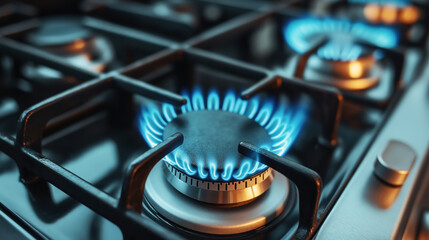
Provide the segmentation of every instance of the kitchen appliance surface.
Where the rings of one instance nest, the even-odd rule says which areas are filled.
[[[428,61],[429,4],[423,1],[400,0],[384,1],[358,0],[332,1],[270,0],[152,0],[144,1],[130,0],[32,1],[21,0],[0,2],[0,239],[334,239],[429,239],[429,65]]]

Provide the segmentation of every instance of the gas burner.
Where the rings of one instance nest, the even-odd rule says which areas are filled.
[[[39,28],[29,34],[27,38],[28,42],[33,45],[60,56],[72,64],[87,70],[97,72],[101,72],[105,70],[108,64],[112,62],[114,54],[111,44],[104,38],[94,35],[80,24],[79,19],[74,17],[52,17],[44,20]],[[29,79],[55,79],[64,78],[63,74],[53,69],[43,66],[28,64],[23,67],[23,74]]]
[[[181,132],[185,139],[184,144],[169,155],[164,158],[169,170],[167,179],[177,190],[190,197],[204,202],[218,204],[238,204],[253,200],[265,192],[269,187],[272,181],[272,171],[264,165],[240,155],[237,150],[238,143],[242,141],[252,142],[279,155],[284,155],[297,137],[306,119],[307,107],[303,104],[291,107],[286,97],[281,97],[277,103],[272,99],[266,99],[265,104],[260,104],[261,100],[257,98],[247,101],[242,100],[232,91],[227,92],[222,103],[218,93],[214,90],[209,91],[206,101],[200,88],[195,88],[191,96],[184,91],[183,95],[189,102],[176,112],[171,104],[164,104],[161,110],[155,106],[144,106],[142,112],[140,120],[140,129],[144,138],[151,147],[155,146],[168,136],[177,132]]]
[[[382,65],[380,60],[384,57],[382,50],[374,50],[364,46],[361,42],[366,43],[370,43],[376,47],[387,48],[392,48],[396,46],[398,42],[398,38],[396,32],[390,28],[378,26],[372,26],[361,23],[353,23],[345,20],[325,19],[299,19],[292,21],[285,25],[284,32],[284,37],[289,46],[298,53],[302,54],[308,51],[317,39],[328,38],[327,42],[316,50],[309,58],[306,68],[302,77],[307,80],[320,82],[332,85],[345,90],[365,90],[377,85],[382,77]]]
[[[0,239],[124,239],[128,240],[143,239],[361,239],[363,230],[368,239],[412,239],[426,235],[429,193],[421,190],[429,188],[428,162],[429,126],[429,70],[427,54],[428,19],[429,5],[422,1],[400,0],[376,0],[380,12],[375,11],[369,0],[268,1],[254,0],[231,1],[153,0],[100,0],[58,1],[31,1],[37,11],[32,14],[14,1],[16,12],[1,12],[0,48]],[[419,19],[413,24],[387,23],[393,8],[387,5],[407,1],[419,10]],[[400,187],[392,187],[381,173],[374,177],[374,162],[381,162],[377,168],[406,176]],[[365,8],[382,16],[371,22],[363,16]],[[325,2],[325,12],[314,14],[313,2]],[[66,20],[50,14],[74,14]],[[396,10],[397,18],[406,10]],[[342,20],[319,19],[323,16]]]
[[[302,99],[298,105],[292,105],[284,95],[277,100],[256,98],[246,101],[238,97],[234,91],[227,91],[222,102],[220,95],[213,89],[209,91],[206,98],[200,88],[195,88],[190,97],[185,90],[182,94],[187,100],[187,104],[176,110],[169,104],[163,104],[161,108],[151,105],[145,105],[142,109],[140,121],[140,129],[144,138],[152,148],[172,134],[178,132],[182,133],[185,139],[183,145],[164,158],[164,163],[158,163],[151,172],[146,183],[145,194],[148,203],[165,218],[183,227],[200,232],[212,234],[234,234],[246,232],[263,226],[280,215],[288,212],[292,192],[289,186],[289,181],[282,175],[267,166],[240,155],[236,148],[241,141],[252,142],[279,155],[284,155],[294,142],[305,122],[308,107]],[[172,187],[177,190],[172,192]]]

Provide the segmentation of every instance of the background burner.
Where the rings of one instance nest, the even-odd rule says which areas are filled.
[[[312,82],[318,82],[334,86],[346,91],[367,91],[378,86],[380,82],[388,80],[386,76],[388,65],[385,60],[392,61],[384,58],[384,52],[388,49],[395,48],[399,42],[399,36],[396,29],[392,27],[382,26],[376,26],[362,23],[339,19],[325,18],[302,18],[291,20],[285,24],[283,31],[286,43],[298,54],[311,54],[303,72],[298,73],[296,76]],[[315,41],[326,41],[318,46]],[[290,64],[289,60],[286,65]],[[297,59],[296,55],[293,59]]]
[[[308,61],[306,70],[304,72],[304,79],[311,81],[316,81],[332,85],[341,89],[352,91],[359,90],[365,90],[374,87],[379,83],[382,73],[381,71],[382,67],[379,61],[382,59],[382,54],[381,50],[372,50],[353,42],[344,42],[338,40],[334,41],[331,41],[318,49],[316,53],[311,56]]]
[[[401,66],[402,61],[408,64],[413,62],[416,56],[413,51],[402,52],[404,38],[397,26],[389,26],[373,25],[347,18],[335,18],[335,16],[311,16],[297,8],[298,9],[289,9],[265,18],[258,19],[257,24],[250,24],[242,28],[234,28],[228,36],[220,43],[213,40],[203,40],[196,43],[197,47],[215,54],[234,58],[244,62],[265,67],[286,78],[301,78],[308,82],[316,82],[334,86],[340,89],[347,101],[354,102],[364,100],[368,105],[380,107],[384,107],[398,88],[400,81],[407,84],[412,80],[412,71]],[[344,52],[331,46],[338,47],[338,41],[345,45]],[[398,76],[404,76],[399,80]],[[418,64],[414,62],[411,66]]]
[[[384,26],[374,26],[358,22],[352,22],[345,20],[326,18],[317,19],[315,18],[300,18],[292,20],[285,24],[283,31],[284,37],[289,46],[297,52],[302,53],[308,50],[311,46],[313,41],[326,36],[330,39],[358,40],[370,43],[376,46],[384,48],[392,48],[398,45],[399,39],[395,28],[391,28]]]
[[[33,44],[37,46],[44,47],[48,47],[65,45],[72,44],[79,40],[85,40],[89,39],[92,35],[88,29],[83,28],[80,24],[79,19],[71,16],[69,17],[62,17],[52,17],[44,19],[42,25],[36,30],[30,33],[28,37],[28,41]]]
[[[90,31],[82,26],[79,17],[53,17],[45,19],[40,28],[32,32],[28,36],[28,42],[35,46],[39,47],[62,57],[72,64],[94,72],[103,72],[114,59],[114,52],[113,48],[107,39],[95,35]],[[65,77],[60,72],[44,66],[36,66],[29,64],[24,67],[23,74],[30,79],[34,78],[43,79],[56,79]]]

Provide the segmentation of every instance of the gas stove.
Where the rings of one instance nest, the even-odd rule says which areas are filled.
[[[2,239],[424,239],[429,239],[429,183],[428,174],[429,126],[429,73],[427,69],[428,3],[407,0],[383,1],[358,0],[338,1],[264,1],[254,0],[232,1],[192,0],[138,1],[46,1],[35,2],[29,1],[10,1],[0,5],[0,227]]]

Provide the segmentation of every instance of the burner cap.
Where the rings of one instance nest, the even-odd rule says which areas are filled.
[[[42,22],[41,26],[29,35],[29,42],[37,46],[45,47],[50,46],[54,46],[70,44],[74,42],[78,39],[85,39],[90,37],[90,32],[81,25],[79,18],[75,17],[53,17],[51,18],[47,18]]]
[[[181,132],[184,136],[184,144],[176,150],[177,156],[181,158],[187,158],[192,167],[196,169],[202,162],[206,172],[214,171],[211,169],[217,169],[217,176],[221,175],[224,171],[224,166],[232,166],[231,172],[238,170],[240,165],[245,158],[237,150],[238,143],[242,141],[247,141],[260,146],[271,146],[271,140],[266,129],[253,120],[239,114],[225,111],[203,110],[180,114],[179,116],[168,124],[164,131],[164,139],[174,133]]]

